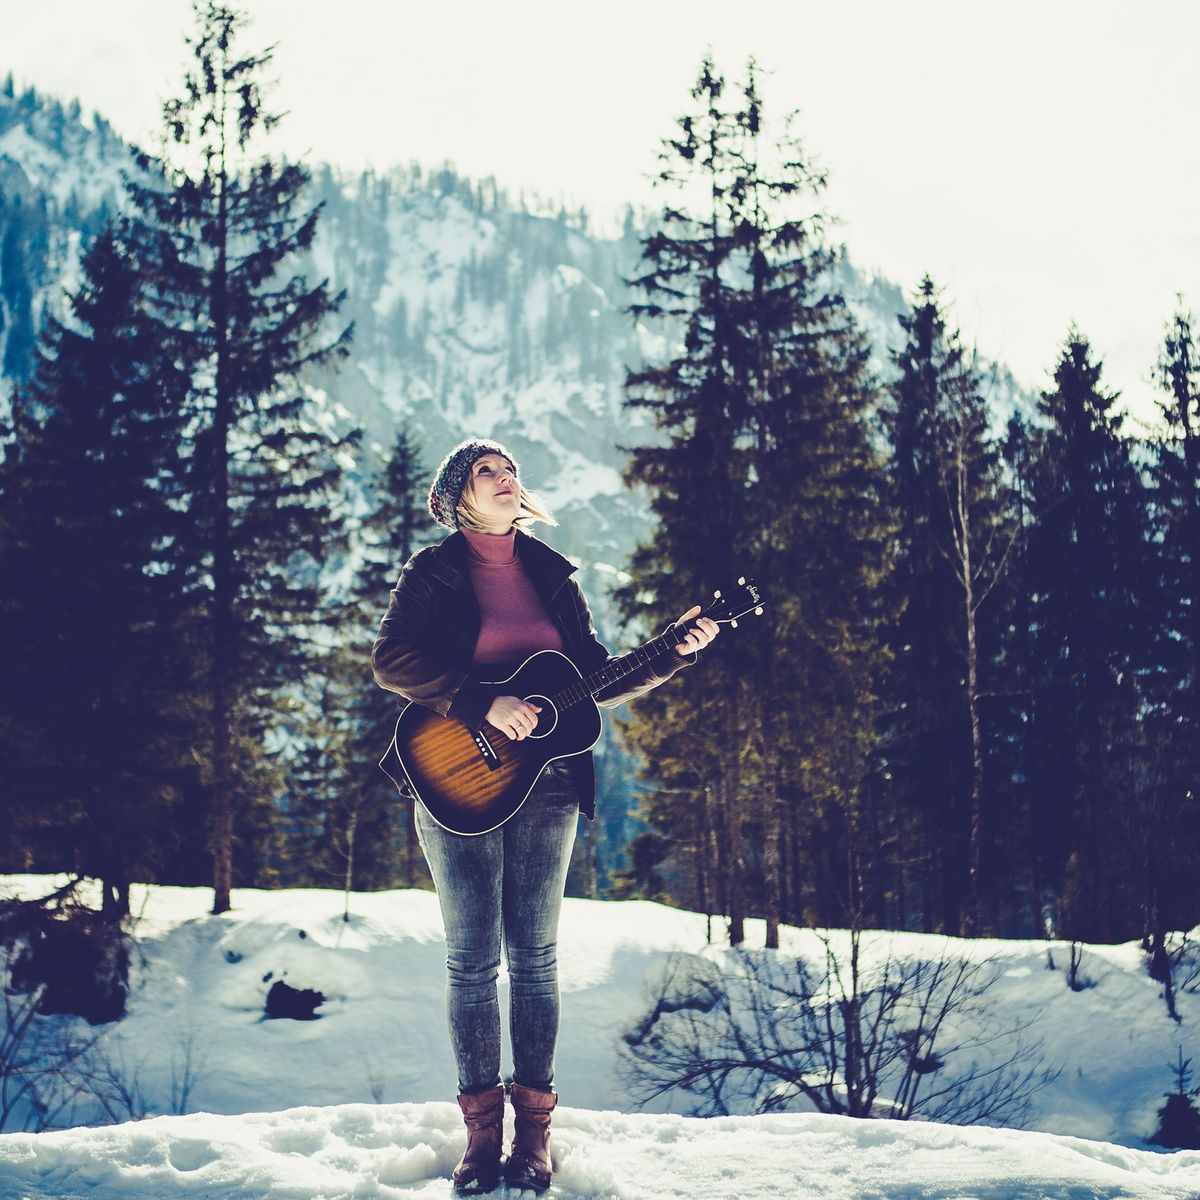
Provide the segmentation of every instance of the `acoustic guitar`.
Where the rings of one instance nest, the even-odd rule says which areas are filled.
[[[461,835],[480,835],[499,827],[520,809],[541,772],[550,762],[588,752],[599,739],[604,724],[594,696],[685,640],[693,622],[678,625],[585,677],[571,661],[557,650],[535,652],[505,679],[481,682],[496,695],[514,695],[540,706],[537,725],[524,739],[515,740],[486,721],[477,731],[411,700],[400,712],[392,742],[379,765],[404,794],[415,796],[439,825]],[[749,612],[762,613],[762,601],[756,585],[742,577],[734,589],[715,591],[713,603],[693,621],[703,617],[733,625]]]

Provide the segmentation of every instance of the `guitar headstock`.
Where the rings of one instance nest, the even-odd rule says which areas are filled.
[[[701,615],[721,623],[729,623],[735,628],[739,619],[752,612],[761,616],[763,609],[763,601],[759,590],[753,581],[743,576],[733,586],[726,586],[714,592],[714,599]]]

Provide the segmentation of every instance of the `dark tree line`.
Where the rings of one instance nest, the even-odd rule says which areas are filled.
[[[393,790],[374,766],[385,700],[349,648],[370,644],[380,585],[426,529],[412,508],[422,469],[402,436],[386,475],[367,486],[357,585],[348,599],[333,593],[327,576],[348,563],[348,491],[341,464],[358,431],[335,437],[318,418],[301,376],[346,357],[351,330],[335,324],[341,297],[308,282],[300,267],[321,213],[299,203],[307,172],[267,153],[267,134],[278,119],[265,105],[261,81],[271,55],[240,52],[241,13],[209,0],[196,0],[192,63],[178,98],[164,105],[163,154],[138,156],[138,174],[127,174],[128,214],[108,223],[87,249],[67,320],[46,319],[34,349],[32,370],[15,391],[0,470],[0,671],[0,751],[5,769],[0,805],[5,869],[68,870],[102,880],[105,916],[116,923],[128,914],[130,882],[147,879],[214,884],[214,911],[228,909],[233,885],[319,878],[335,843],[357,857],[357,879],[394,884],[415,873],[411,844],[390,855],[382,832]],[[305,774],[305,755],[322,774],[320,788]],[[360,833],[347,835],[346,806],[352,807]]]
[[[749,917],[765,917],[771,945],[783,921],[1104,940],[1143,935],[1156,973],[1170,986],[1169,930],[1195,923],[1200,735],[1200,377],[1191,318],[1181,304],[1165,332],[1159,369],[1164,427],[1157,439],[1131,437],[1087,337],[1072,327],[1036,412],[996,420],[989,380],[952,327],[933,281],[923,279],[900,318],[889,371],[879,376],[844,296],[821,202],[825,176],[797,139],[771,131],[753,64],[734,87],[707,61],[660,163],[665,202],[632,281],[635,321],[667,331],[670,351],[629,374],[627,400],[654,416],[659,438],[630,451],[628,482],[646,489],[656,523],[619,598],[628,620],[654,630],[684,602],[747,573],[762,587],[767,609],[706,651],[705,666],[644,697],[624,724],[628,745],[646,763],[645,822],[618,888],[724,914],[738,942]],[[361,652],[379,616],[381,585],[432,532],[422,517],[423,466],[402,430],[383,474],[356,496],[339,465],[349,439],[327,434],[303,382],[346,356],[340,297],[299,269],[325,208],[301,206],[305,171],[266,152],[273,124],[260,84],[271,55],[241,53],[237,12],[197,0],[193,67],[165,111],[163,155],[141,158],[127,213],[92,239],[67,321],[45,321],[15,395],[0,468],[1,821],[8,869],[71,869],[103,879],[106,913],[121,919],[133,880],[212,881],[219,911],[235,883],[414,884],[422,874],[407,815],[375,766],[396,708],[371,684]],[[500,294],[508,266],[481,257],[463,275],[463,303]],[[581,328],[593,318],[582,286],[555,318]],[[580,367],[595,370],[618,339],[598,332]],[[575,234],[566,215],[544,234],[548,253]],[[29,263],[25,223],[0,249]]]
[[[622,888],[725,914],[735,943],[749,915],[764,917],[771,946],[781,921],[1102,940],[1142,937],[1167,978],[1166,930],[1191,927],[1200,915],[1196,873],[1200,736],[1200,375],[1190,317],[1180,309],[1168,327],[1158,368],[1165,431],[1154,439],[1129,435],[1089,340],[1072,326],[1036,412],[996,418],[990,379],[952,328],[934,282],[924,279],[900,319],[889,371],[877,377],[836,283],[836,259],[823,242],[822,174],[791,137],[768,135],[753,62],[735,89],[706,61],[692,93],[693,106],[662,150],[660,225],[644,240],[634,318],[681,334],[673,350],[628,375],[627,403],[652,410],[661,436],[656,446],[632,448],[628,480],[648,487],[657,527],[633,557],[624,611],[668,616],[676,601],[739,573],[754,574],[766,594],[766,616],[707,650],[705,667],[640,700],[626,731],[649,765],[644,832]]]

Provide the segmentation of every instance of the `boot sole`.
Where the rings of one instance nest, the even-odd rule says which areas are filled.
[[[482,1195],[496,1190],[502,1180],[498,1177],[490,1182],[486,1179],[477,1179],[473,1181],[461,1184],[456,1182],[453,1183],[455,1194],[467,1196],[474,1195]]]

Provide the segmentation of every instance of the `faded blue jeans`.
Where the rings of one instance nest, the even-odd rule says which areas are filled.
[[[557,931],[563,893],[579,815],[577,790],[559,762],[545,768],[519,812],[497,829],[478,836],[462,836],[440,828],[420,803],[415,801],[415,828],[437,891],[447,941],[447,1005],[450,1033],[462,1093],[484,1091],[500,1082],[501,1031],[497,981],[502,942],[510,976],[510,1033],[513,1057],[513,1080],[525,1087],[548,1091],[552,1082],[559,1021],[559,995],[557,973]]]

